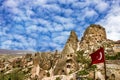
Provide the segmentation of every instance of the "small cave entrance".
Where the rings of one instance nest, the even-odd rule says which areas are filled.
[[[61,70],[61,74],[63,75],[67,75],[66,74],[65,70]]]
[[[68,59],[67,61],[66,59],[66,63],[72,63],[72,59]]]
[[[70,68],[71,68],[71,65],[68,65],[65,67]]]
[[[115,80],[115,74],[111,74],[110,79],[111,80]]]

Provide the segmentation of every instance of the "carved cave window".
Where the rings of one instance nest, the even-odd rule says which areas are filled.
[[[71,65],[67,65],[67,68],[71,68]]]
[[[66,63],[71,63],[72,61],[73,60],[70,59],[66,60]]]
[[[63,69],[62,72],[65,72]]]
[[[69,55],[66,56],[69,57]]]
[[[70,57],[72,57],[72,54],[70,54]]]

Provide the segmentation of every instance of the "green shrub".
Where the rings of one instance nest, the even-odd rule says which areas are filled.
[[[25,74],[21,71],[15,70],[10,73],[5,75],[3,74],[0,75],[0,80],[24,80],[25,76]]]
[[[86,71],[88,70],[82,70],[77,73],[78,76],[90,74]]]
[[[117,55],[117,59],[120,60],[120,52],[118,52]]]
[[[61,78],[60,77],[56,77],[56,79],[54,80],[61,80]]]
[[[120,52],[117,53],[117,54],[113,56],[112,54],[112,56],[108,55],[106,55],[106,60],[120,60]]]
[[[73,72],[74,71],[70,71],[69,74],[72,74]]]
[[[78,51],[76,52],[77,56],[77,62],[79,63],[83,63],[83,64],[91,62],[90,61],[90,60],[85,58],[85,56],[83,56],[84,52],[85,51]]]

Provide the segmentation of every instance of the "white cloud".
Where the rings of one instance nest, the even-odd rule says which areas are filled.
[[[64,28],[62,25],[54,22],[53,24],[55,31],[62,31]]]
[[[12,0],[8,0],[6,1],[5,1],[4,5],[7,7],[13,8],[18,6],[18,3],[16,1]]]
[[[65,24],[63,25],[65,30],[71,30],[76,26],[72,23],[67,23],[69,24]]]
[[[12,13],[16,15],[23,15],[23,11],[22,11],[18,8],[17,7],[13,7],[11,10],[11,14]]]
[[[62,9],[56,4],[46,4],[42,6],[44,8],[48,10],[56,13],[61,11]],[[55,12],[56,11],[58,12]]]
[[[60,51],[64,48],[57,43],[53,42],[52,42],[48,44],[50,45],[48,46],[52,46],[54,49],[55,50],[59,50]]]
[[[14,37],[11,39],[15,39],[18,40],[23,43],[26,42],[26,37],[22,36],[24,35],[15,34],[11,37]]]
[[[42,5],[46,4],[47,0],[35,0],[37,1],[33,1],[35,5],[40,5],[38,4]]]
[[[48,41],[50,41],[51,40],[49,36],[43,36],[43,38],[41,39]]]
[[[110,32],[112,33],[108,33],[108,38],[116,41],[116,40],[120,40],[120,33],[114,32]]]
[[[72,20],[71,18],[67,18],[60,16],[55,16],[54,18],[56,22],[63,24],[69,23],[73,21]]]
[[[6,49],[10,49],[10,44],[11,46],[12,42],[11,40],[6,40],[2,42],[1,47],[1,48]]]
[[[30,16],[35,14],[29,7],[26,11],[26,16],[29,17],[30,17]]]
[[[40,18],[38,19],[34,19],[34,20],[36,24],[39,23],[42,25],[45,25],[43,26],[47,27],[51,26],[51,23],[47,20]]]
[[[39,27],[39,31],[42,32],[43,32],[47,33],[48,31],[48,29],[44,27]]]
[[[70,31],[65,31],[60,33],[62,34],[60,35],[65,36],[65,35],[68,36],[70,35]]]
[[[65,17],[71,17],[72,13],[73,15],[73,10],[71,9],[62,9],[62,13],[63,11],[65,15]]]
[[[84,8],[88,5],[90,5],[86,2],[76,2],[75,4],[75,1],[72,5],[72,8],[76,9],[75,8],[79,9],[83,9]]]
[[[49,47],[49,43],[44,42],[40,42],[39,44],[41,47],[44,46],[43,48],[45,48]]]
[[[3,5],[2,9],[4,10],[2,14],[2,18],[4,15],[4,18],[0,19],[2,21],[3,21],[0,25],[1,32],[0,33],[0,37],[2,37],[0,45],[4,46],[4,48],[21,49],[32,49],[30,50],[37,49],[38,51],[37,47],[41,49],[38,50],[46,51],[49,50],[58,49],[58,50],[62,48],[66,41],[69,35],[71,30],[73,30],[77,31],[79,38],[81,37],[82,33],[90,23],[89,22],[95,23],[96,19],[101,19],[98,17],[100,13],[100,15],[104,16],[104,11],[106,14],[108,10],[108,13],[106,17],[101,17],[104,19],[97,23],[99,23],[106,27],[108,37],[112,39],[113,37],[110,36],[115,36],[114,39],[120,39],[118,36],[119,36],[120,31],[118,28],[120,22],[119,17],[120,19],[120,9],[114,5],[111,5],[112,8],[109,12],[108,7],[110,10],[110,4],[105,2],[102,0],[88,0],[84,2],[77,0],[38,0],[34,1],[24,0],[6,0]],[[2,24],[2,28],[1,29],[1,24]],[[8,40],[9,40],[11,41],[7,41]]]
[[[101,1],[98,3],[97,4],[95,7],[99,12],[103,12],[107,10],[109,6],[109,4],[104,2],[105,1]]]
[[[32,25],[27,27],[28,33],[33,32],[35,32],[40,28],[35,25]]]
[[[92,17],[98,14],[96,12],[94,9],[85,8],[85,12],[84,16],[87,17]]]
[[[51,32],[54,32],[55,31],[53,27],[54,26],[46,26],[47,30]]]
[[[114,5],[109,12],[109,14],[103,19],[99,22],[97,23],[100,24],[104,27],[105,27],[107,32],[107,36],[109,39],[116,40],[120,40],[120,27],[119,29],[120,25],[120,10],[119,6]]]
[[[67,40],[67,37],[65,36],[56,36],[58,37],[54,37],[53,40],[53,41],[57,43],[62,44]]]
[[[37,42],[36,41],[36,40],[30,37],[31,38],[27,38],[26,45],[32,48],[33,47],[35,47]],[[25,43],[24,42],[24,44],[25,44]]]

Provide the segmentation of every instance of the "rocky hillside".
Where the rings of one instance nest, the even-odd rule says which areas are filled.
[[[79,49],[79,50],[83,50],[84,51],[86,55],[91,53],[98,49],[98,48],[103,47],[105,48],[105,52],[108,54],[112,54],[114,52],[113,49],[113,41],[108,39],[107,40],[105,28],[101,27],[103,26],[93,24],[89,26],[85,31],[82,38],[81,39],[79,46],[80,46]]]
[[[70,35],[64,47],[62,52],[57,51],[57,50],[54,52],[37,52],[33,54],[29,54],[17,56],[5,55],[0,56],[0,80],[82,80],[93,80],[94,77],[94,72],[96,79],[99,79],[104,80],[104,72],[103,67],[101,64],[96,66],[92,66],[90,67],[89,65],[91,61],[89,55],[100,47],[104,47],[106,55],[107,63],[107,71],[108,80],[120,80],[120,76],[119,78],[120,72],[120,64],[116,64],[119,63],[120,55],[120,51],[119,46],[120,48],[120,43],[119,41],[115,42],[111,40],[107,39],[106,34],[105,28],[99,25],[91,24],[93,25],[88,26],[83,35],[83,36],[79,42],[78,37],[75,32],[76,31],[72,31],[71,30]],[[5,51],[8,53],[9,53],[9,51]],[[95,72],[94,71],[94,69],[96,69]],[[2,51],[1,51],[2,53],[4,52]],[[119,54],[114,54],[117,53]]]
[[[23,55],[27,53],[35,53],[33,51],[29,51],[19,50],[10,50],[4,49],[0,49],[0,54],[11,54],[12,55],[23,54]]]

